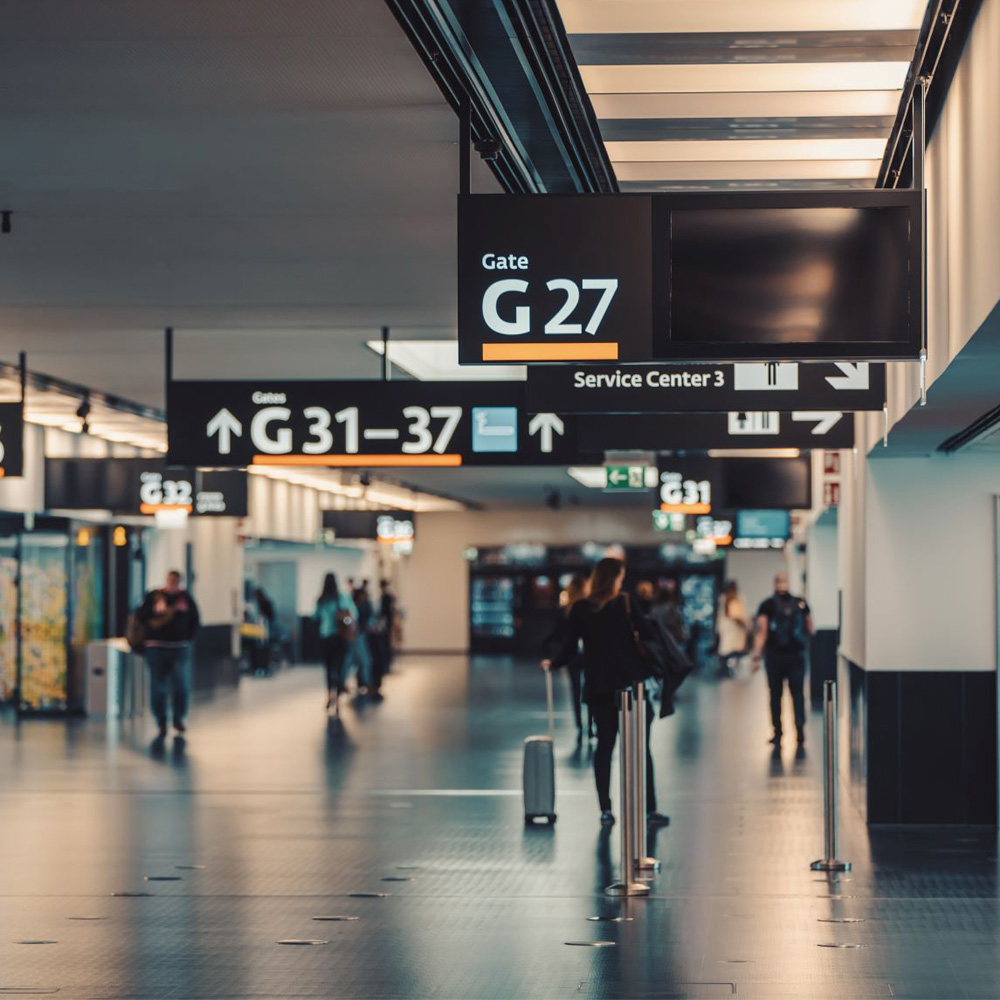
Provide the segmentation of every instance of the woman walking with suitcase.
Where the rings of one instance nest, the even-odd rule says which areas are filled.
[[[624,563],[618,559],[604,558],[596,565],[590,580],[589,596],[573,605],[568,616],[565,636],[561,647],[555,656],[542,662],[543,669],[548,670],[568,665],[582,641],[583,649],[584,698],[596,723],[597,743],[594,759],[594,769],[602,824],[609,825],[615,822],[610,795],[611,760],[618,733],[618,715],[617,692],[647,677],[650,672],[639,645],[639,638],[654,638],[653,630],[645,618],[633,611],[627,596],[621,592],[625,571]],[[656,810],[652,760],[647,739],[647,759],[646,763],[648,822],[652,825],[664,825],[670,821]],[[646,703],[647,727],[653,711]]]

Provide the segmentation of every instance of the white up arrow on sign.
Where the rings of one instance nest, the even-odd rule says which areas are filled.
[[[529,435],[539,434],[540,448],[543,453],[551,453],[553,449],[553,435],[557,434],[561,436],[565,433],[565,427],[561,418],[553,413],[538,413],[530,420],[528,428]]]
[[[867,390],[869,386],[869,363],[865,362],[853,363],[843,363],[837,362],[836,367],[843,373],[838,376],[828,376],[825,380],[836,390]]]
[[[840,411],[796,411],[791,414],[793,422],[817,422],[811,433],[815,435],[822,435],[828,433],[842,418],[844,414]]]
[[[226,408],[222,408],[209,422],[206,429],[209,438],[218,433],[218,449],[220,455],[227,455],[231,453],[231,436],[241,437],[243,430],[241,422]]]

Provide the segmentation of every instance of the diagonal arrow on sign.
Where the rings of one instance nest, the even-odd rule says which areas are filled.
[[[565,434],[565,425],[561,418],[553,413],[537,413],[530,421],[528,427],[529,435],[539,434],[540,447],[541,453],[551,453],[553,449],[553,435],[557,434],[561,436]]]
[[[868,362],[849,363],[843,362],[836,362],[836,367],[843,373],[838,376],[827,376],[826,381],[836,390],[868,390],[870,383]]]
[[[232,436],[241,437],[243,432],[242,423],[224,406],[208,423],[206,429],[209,438],[218,433],[218,449],[220,455],[227,455],[231,453]]]
[[[815,422],[816,426],[810,432],[815,435],[824,435],[840,422],[844,415],[842,411],[793,411],[791,417],[794,422]]]

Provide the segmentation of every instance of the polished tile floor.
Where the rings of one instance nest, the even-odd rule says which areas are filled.
[[[845,801],[840,852],[855,864],[850,875],[826,879],[808,870],[822,851],[820,723],[811,720],[807,754],[769,752],[763,678],[690,682],[676,716],[655,725],[653,743],[661,805],[674,821],[654,842],[663,866],[649,898],[621,903],[601,891],[617,875],[617,834],[599,830],[587,750],[577,751],[563,677],[557,686],[558,822],[554,829],[523,827],[520,798],[521,739],[545,728],[542,679],[535,668],[505,659],[402,658],[380,705],[354,703],[339,722],[325,718],[319,670],[303,667],[271,679],[245,679],[241,691],[197,708],[187,743],[151,744],[151,726],[42,721],[0,727],[0,997],[46,995],[70,998],[551,998],[758,998],[1000,998],[1000,900],[995,832],[966,829],[869,833]],[[626,916],[625,923],[591,922],[594,916]],[[567,942],[613,942],[597,950]]]

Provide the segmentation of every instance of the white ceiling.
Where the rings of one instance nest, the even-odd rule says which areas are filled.
[[[0,206],[14,210],[13,234],[0,236],[0,359],[12,360],[25,348],[31,368],[148,403],[162,405],[162,327],[178,328],[177,376],[377,376],[380,362],[364,345],[386,323],[397,336],[454,335],[457,122],[405,36],[381,0],[172,0],[168,4],[130,0],[5,0],[0,47]],[[476,189],[497,190],[491,175],[477,163]]]
[[[871,187],[876,179],[928,0],[556,0],[621,188],[625,190],[664,190],[712,188]]]

